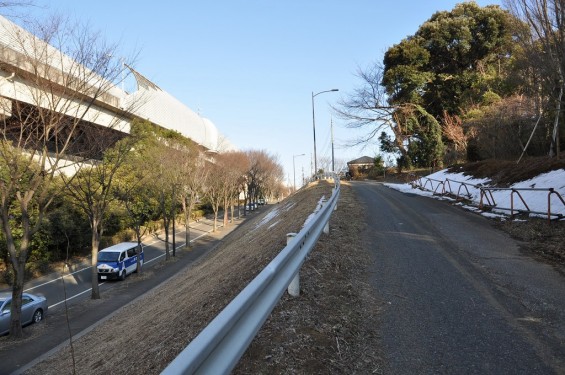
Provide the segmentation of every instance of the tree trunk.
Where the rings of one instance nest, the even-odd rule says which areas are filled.
[[[182,206],[184,215],[185,223],[185,246],[187,249],[190,245],[190,218],[191,210],[189,210],[189,204],[187,204],[187,198],[188,197],[184,196],[181,201],[182,201]]]
[[[169,238],[169,220],[164,217],[163,219],[165,235],[165,240],[166,258],[164,259],[168,260],[170,259],[170,255]]]
[[[10,332],[10,337],[18,339],[23,337],[21,314],[22,302],[22,297],[24,286],[25,262],[17,261],[18,265],[12,264],[14,275],[12,290],[12,301],[10,313],[11,313]]]
[[[176,214],[174,208],[172,208],[172,256],[175,257],[176,255],[176,229],[175,224],[176,226],[175,220],[175,216]]]
[[[169,220],[167,216],[167,211],[165,203],[165,193],[161,190],[160,197],[160,202],[161,212],[163,216],[163,222],[165,234],[165,245],[166,255],[165,260],[169,260],[170,258],[169,237]]]
[[[138,238],[138,242],[137,240],[138,246],[136,249],[137,258],[136,259],[136,263],[137,271],[138,275],[141,275],[143,267],[141,263],[140,255],[141,253],[141,242],[139,236]]]
[[[229,202],[227,197],[225,198],[224,199],[224,206],[223,223],[225,229],[228,225],[228,221],[229,207],[228,208]]]
[[[235,222],[234,214],[235,208],[234,209],[235,202],[234,204],[234,200],[233,198],[230,202],[231,219],[232,224],[233,223]]]
[[[554,126],[552,134],[552,138],[549,155],[551,157],[555,157],[559,158],[560,147],[559,143],[560,143],[558,128],[559,130],[559,118],[561,114],[561,104],[564,88],[561,84],[559,95],[557,102],[556,114],[555,117]]]
[[[134,228],[134,230],[136,234],[136,239],[139,246],[137,247],[136,251],[137,257],[136,259],[137,273],[140,274],[142,273],[142,268],[140,256],[141,249],[140,248],[142,242],[141,237],[141,226],[138,219],[137,219]]]
[[[217,226],[218,210],[218,206],[217,208],[215,204],[214,207],[214,219],[213,228],[213,232],[216,232],[217,230]]]
[[[11,305],[10,332],[10,337],[18,339],[23,337],[23,332],[21,324],[21,316],[22,296],[24,284],[25,272],[25,260],[27,256],[28,249],[21,247],[25,244],[29,244],[29,241],[23,241],[20,245],[19,257],[16,249],[11,228],[9,224],[8,210],[4,208],[2,210],[2,219],[1,221],[11,266],[13,272],[12,285],[12,297],[13,301]]]
[[[98,283],[97,260],[97,256],[99,248],[100,238],[100,234],[97,229],[100,224],[95,220],[93,220],[92,225],[91,255],[91,272],[92,282],[91,299],[100,299],[99,285]]]

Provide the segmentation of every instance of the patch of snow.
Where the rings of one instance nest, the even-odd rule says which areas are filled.
[[[325,196],[322,196],[318,202],[318,204],[316,208],[313,213],[312,213],[308,216],[303,224],[303,228],[304,227],[311,221],[322,206],[326,201],[326,200]]]
[[[294,202],[289,204],[288,203],[288,207],[286,206],[283,207],[284,212],[285,211],[289,211],[292,207],[294,207],[296,203]]]
[[[535,213],[531,215],[544,217],[543,213],[548,212],[548,195],[552,213],[565,215],[565,205],[556,194],[549,194],[548,188],[553,188],[565,201],[565,168],[541,174],[531,179],[513,184],[510,188],[527,190],[518,190],[514,192],[510,190],[491,190],[495,205],[491,214],[497,217],[505,217],[510,213],[509,209],[513,206],[514,210],[528,210]],[[447,168],[422,178],[422,184],[427,190],[422,190],[418,188],[413,188],[411,184],[395,184],[387,183],[386,186],[402,192],[437,198],[446,200],[446,196],[434,195],[434,191],[439,194],[443,191],[462,196],[479,205],[481,197],[480,187],[489,188],[490,179],[479,179],[460,173],[449,173]],[[535,188],[544,190],[530,190]]]
[[[278,207],[276,207],[266,214],[259,223],[257,223],[254,229],[255,230],[261,227],[266,224],[278,215]],[[276,223],[271,225],[272,226],[276,225]]]

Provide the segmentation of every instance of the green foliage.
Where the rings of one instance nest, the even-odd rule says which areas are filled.
[[[501,96],[494,92],[489,90],[483,94],[481,104],[488,106],[500,101],[501,100]]]
[[[384,56],[382,82],[388,96],[389,103],[396,108],[394,114],[393,138],[383,133],[380,138],[382,151],[397,153],[398,168],[423,167],[432,167],[441,165],[445,148],[442,142],[442,130],[439,124],[445,116],[473,117],[481,114],[484,106],[490,106],[522,88],[523,80],[516,80],[516,76],[510,73],[520,51],[513,37],[523,24],[498,6],[479,7],[474,1],[457,4],[451,11],[437,12],[413,34],[387,50]],[[469,113],[474,108],[477,113]]]
[[[143,149],[144,146],[161,142],[166,144],[181,145],[185,147],[192,147],[196,145],[192,140],[184,136],[176,130],[166,129],[153,124],[147,121],[137,120],[133,120],[131,126],[130,135],[136,139],[137,141],[136,147]]]
[[[398,147],[395,143],[393,138],[390,135],[383,131],[380,135],[379,137],[380,147],[383,152],[387,153],[391,153],[395,154],[399,152]]]
[[[384,158],[380,155],[376,155],[374,158],[374,164],[370,171],[369,170],[368,176],[369,178],[374,179],[383,175],[385,171]]]
[[[428,113],[421,107],[418,107],[406,121],[413,124],[411,128],[418,131],[415,131],[408,148],[408,154],[411,160],[411,164],[417,167],[437,167],[441,166],[445,147],[442,141],[442,132],[441,127],[436,119],[432,115]]]
[[[52,255],[53,260],[61,260],[73,256],[82,255],[83,251],[90,246],[91,236],[90,228],[88,221],[83,212],[78,209],[76,205],[71,204],[68,199],[57,199],[53,206],[51,211],[47,214],[44,230],[48,232],[50,237],[49,246],[49,251]]]
[[[511,62],[510,58],[515,47],[512,38],[513,25],[515,21],[508,13],[497,6],[480,7],[474,2],[460,3],[451,11],[437,12],[419,28],[414,36],[410,36],[388,50],[385,55],[383,84],[387,89],[391,103],[397,104],[404,103],[420,104],[438,120],[446,110],[450,114],[461,114],[461,110],[481,101],[484,93],[490,91],[504,93],[500,91],[508,88],[504,83],[505,77],[504,73]]]
[[[411,106],[398,110],[396,118],[404,125],[405,132],[409,134],[406,138],[406,142],[402,145],[403,149],[400,149],[398,142],[385,132],[382,132],[379,138],[381,145],[381,150],[384,152],[397,154],[397,165],[400,170],[415,167],[436,167],[441,166],[445,147],[442,140],[442,130],[438,121],[421,106]]]
[[[204,217],[206,213],[205,210],[199,209],[197,209],[192,211],[191,219],[194,220],[199,220]]]
[[[36,275],[44,273],[50,269],[51,262],[54,258],[52,253],[49,250],[49,246],[52,239],[49,232],[42,228],[33,236],[28,259],[26,263],[26,271]]]
[[[422,102],[422,98],[420,94],[433,76],[432,73],[426,71],[425,67],[430,58],[430,53],[423,47],[421,38],[410,37],[398,44],[390,48],[386,53],[384,57],[385,72],[383,78],[383,84],[386,88],[386,92],[390,97],[390,101],[394,103],[411,103],[418,104]]]

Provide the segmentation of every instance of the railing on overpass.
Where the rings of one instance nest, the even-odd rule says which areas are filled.
[[[225,374],[230,372],[235,366],[291,282],[295,282],[301,266],[323,232],[327,233],[329,229],[329,221],[331,214],[336,208],[340,190],[339,179],[334,175],[334,187],[330,199],[321,201],[316,210],[299,233],[292,237],[284,249],[241,291],[163,371],[162,375],[195,374]]]

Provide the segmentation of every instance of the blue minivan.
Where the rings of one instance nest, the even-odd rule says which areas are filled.
[[[138,244],[137,242],[124,242],[109,247],[99,251],[97,260],[98,280],[102,281],[110,279],[116,279],[123,280],[131,273],[138,271],[137,257],[139,253],[139,261],[140,267],[143,265],[144,257],[142,244]]]

